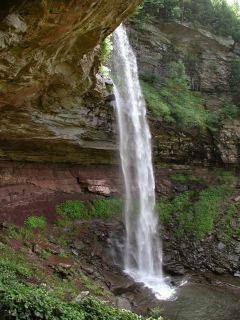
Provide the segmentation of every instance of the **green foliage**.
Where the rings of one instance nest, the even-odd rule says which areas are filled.
[[[208,112],[205,110],[202,99],[192,94],[187,84],[187,78],[184,65],[180,59],[178,62],[171,62],[166,65],[167,70],[166,85],[160,89],[156,88],[148,82],[141,81],[142,90],[148,107],[152,112],[153,116],[157,117],[161,116],[165,122],[174,124],[177,123],[181,127],[186,125],[191,126],[196,126],[201,125],[205,128],[205,123],[207,118]]]
[[[177,195],[169,200],[159,200],[156,205],[155,210],[159,212],[160,221],[164,223],[174,223],[182,227],[176,232],[178,236],[194,234],[198,238],[202,238],[206,234],[212,231],[213,227],[214,219],[218,217],[221,204],[225,201],[227,197],[232,195],[235,189],[234,187],[230,187],[223,182],[224,184],[220,186],[210,186],[202,191],[198,194],[198,190],[192,191],[187,191]],[[229,218],[236,210],[236,205],[230,205],[226,211]],[[184,181],[183,176],[179,175],[175,181],[179,182]]]
[[[228,119],[232,120],[236,118],[237,114],[237,107],[228,99],[221,100],[220,105],[220,109],[216,111],[205,110],[203,100],[200,96],[195,96],[190,90],[187,84],[187,78],[184,65],[180,59],[178,62],[171,62],[166,65],[167,72],[166,83],[168,84],[160,89],[155,87],[155,78],[147,74],[144,76],[142,75],[141,87],[148,107],[151,110],[154,117],[162,117],[166,123],[175,124],[181,127],[188,126],[202,126],[204,129],[207,125],[212,131],[220,130],[218,129],[223,125],[223,121]]]
[[[187,177],[184,175],[180,174],[176,174],[174,175],[170,175],[170,179],[174,181],[180,181],[178,182],[185,181],[187,180]]]
[[[15,240],[22,241],[20,240],[25,240],[29,239],[33,237],[33,233],[32,230],[24,228],[20,228],[15,226],[11,226],[11,227],[2,231],[4,235],[10,236],[11,237]]]
[[[60,235],[59,237],[54,240],[61,246],[66,249],[69,249],[68,243],[67,242],[63,235]]]
[[[123,201],[119,199],[98,199],[100,200],[95,200],[92,202],[91,209],[90,213],[89,213],[91,217],[109,217],[115,214],[118,214],[123,212]]]
[[[155,206],[155,211],[159,212],[160,221],[163,223],[169,223],[171,221],[172,217],[173,209],[171,204],[170,203],[158,202]]]
[[[31,216],[27,218],[24,222],[25,225],[30,228],[43,228],[45,227],[47,223],[46,222],[46,218],[42,216],[39,217],[35,216]]]
[[[101,50],[101,52],[102,50],[100,59],[101,61],[101,65],[100,69],[102,73],[106,78],[108,74],[108,68],[105,67],[104,64],[107,60],[109,55],[113,48],[113,46],[111,40],[111,35],[107,37],[100,43]]]
[[[63,218],[68,219],[66,218],[75,219],[81,219],[88,215],[88,211],[82,201],[75,200],[75,201],[68,200],[60,205],[57,205],[55,208],[56,212]]]
[[[52,254],[44,249],[42,249],[40,253],[41,258],[45,259]]]
[[[16,280],[16,273],[5,266],[0,266],[0,315],[1,319],[30,319],[73,320],[77,319],[88,320],[92,319],[105,320],[119,320],[124,319],[128,320],[143,319],[142,317],[125,310],[106,305],[106,303],[95,298],[91,297],[86,298],[79,302],[64,302],[60,300],[53,294],[49,293],[47,289],[37,287],[31,288],[21,283]]]
[[[209,128],[213,131],[217,131],[222,125],[223,124],[222,121],[225,120],[229,119],[233,121],[236,117],[238,112],[237,109],[237,108],[229,99],[225,99],[220,102],[220,109],[217,111],[207,111],[209,112],[208,115],[207,123]]]
[[[202,27],[207,29],[217,35],[227,36],[231,36],[235,41],[240,42],[240,21],[238,13],[240,9],[236,2],[234,5],[229,5],[226,0],[145,0],[142,4],[130,18],[130,20],[139,23],[147,23],[162,21],[170,21],[191,22],[196,27]]]
[[[236,178],[234,172],[228,171],[223,171],[216,177],[215,181],[219,183],[234,183],[238,181],[238,180],[237,176]]]
[[[159,76],[153,73],[142,73],[139,75],[139,79],[147,83],[152,84],[150,85],[157,83],[155,82],[159,82]]]
[[[33,269],[30,263],[21,255],[15,252],[16,251],[6,245],[0,248],[0,250],[1,259],[0,260],[0,270],[2,269],[7,270],[11,273],[15,273],[15,274],[23,276],[27,278],[30,278],[33,273]],[[2,273],[0,271],[0,277]]]
[[[186,191],[185,193],[179,194],[174,197],[171,201],[167,200],[162,200],[158,201],[155,207],[155,210],[159,212],[161,222],[170,223],[173,218],[173,217],[177,212],[176,220],[178,221],[182,221],[186,219],[183,216],[184,212],[185,214],[185,209],[190,206],[190,198],[194,193],[194,191]]]
[[[67,220],[65,220],[57,219],[54,223],[55,226],[61,227],[72,226],[73,224],[71,221]]]
[[[105,217],[109,217],[115,214],[121,213],[123,210],[123,201],[119,199],[111,198],[106,199],[93,200],[92,203],[87,204],[92,208],[88,211],[84,205],[82,201],[67,201],[55,207],[56,212],[60,214],[60,216],[66,219],[70,218],[71,219],[90,219],[94,217],[98,217],[100,218]],[[62,223],[61,221],[57,223]]]

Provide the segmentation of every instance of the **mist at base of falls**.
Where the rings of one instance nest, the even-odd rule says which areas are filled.
[[[113,52],[110,77],[111,75],[114,85],[114,93],[116,97],[116,105],[119,129],[120,149],[120,153],[125,184],[126,199],[125,212],[126,238],[125,237],[124,265],[125,271],[130,275],[138,282],[142,282],[156,293],[161,299],[170,297],[174,292],[164,281],[162,273],[162,250],[157,230],[158,218],[154,211],[155,201],[155,185],[152,162],[151,140],[151,136],[146,117],[146,108],[144,99],[142,94],[138,77],[137,62],[133,51],[129,43],[126,31],[122,24],[113,32]]]

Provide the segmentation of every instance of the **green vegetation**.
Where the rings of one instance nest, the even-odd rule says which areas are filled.
[[[227,99],[220,101],[220,109],[217,111],[208,111],[208,115],[207,122],[208,127],[213,131],[217,131],[222,125],[222,121],[227,119],[234,120],[236,117],[238,113],[237,107],[231,101]]]
[[[141,76],[141,84],[143,92],[147,105],[152,112],[153,116],[157,117],[161,116],[166,123],[177,124],[181,127],[186,125],[191,126],[195,126],[199,125],[204,127],[208,116],[208,111],[205,110],[203,100],[200,96],[195,96],[190,90],[187,84],[187,77],[185,73],[185,67],[182,61],[180,60],[177,62],[171,62],[166,65],[167,69],[166,85],[159,89],[154,86],[155,81],[153,77]]]
[[[137,315],[122,309],[119,309],[106,305],[106,302],[103,302],[95,298],[91,297],[86,298],[79,302],[65,302],[60,300],[45,289],[36,287],[34,288],[30,288],[24,284],[20,283],[16,280],[16,273],[4,267],[0,267],[0,282],[1,286],[0,297],[0,311],[1,319],[49,319],[56,320],[60,319],[64,320],[87,319],[100,319],[98,320],[123,319],[129,320],[138,319],[143,319],[143,317]]]
[[[92,217],[100,217],[98,218],[105,217],[109,217],[115,214],[119,214],[123,212],[123,208],[124,202],[120,199],[101,199],[97,200],[92,201],[91,210],[89,213],[91,218]]]
[[[206,180],[202,177],[197,177],[197,178],[192,176],[188,174],[189,175],[177,174],[173,174],[175,175],[170,175],[169,177],[171,180],[180,182],[185,181],[203,181]]]
[[[46,218],[42,216],[38,217],[34,216],[31,216],[27,218],[24,222],[27,227],[32,228],[43,228],[45,227],[47,223],[46,222]]]
[[[240,42],[240,21],[238,12],[240,11],[239,5],[236,3],[232,5],[229,5],[226,0],[145,0],[130,17],[131,20],[139,23],[143,23],[157,21],[166,21],[191,22],[195,28],[202,27],[217,35],[228,37],[229,36],[233,38],[236,42]]]
[[[56,320],[60,319],[64,320],[87,319],[110,320],[114,319],[119,320],[125,320],[144,319],[144,318],[128,311],[111,306],[107,306],[106,303],[90,296],[78,302],[63,299],[68,293],[76,297],[80,293],[73,285],[71,279],[66,283],[59,278],[51,276],[53,278],[46,277],[45,271],[35,267],[19,252],[17,252],[6,245],[2,245],[0,249],[1,256],[0,265],[0,319],[46,319]],[[101,295],[102,293],[100,288],[89,280],[85,279],[85,287],[95,291],[95,293]],[[33,275],[45,281],[42,285],[38,286],[28,282]],[[17,280],[19,276],[23,277],[21,282]],[[163,319],[160,317],[156,318],[154,317],[150,319]]]
[[[16,227],[17,226],[12,226],[8,228],[3,230],[2,231],[3,234],[2,237],[6,236],[11,237],[15,240],[19,240],[17,241],[23,240],[27,240],[33,237],[33,231],[29,229]]]
[[[230,217],[237,211],[235,204],[230,204],[229,206],[225,207],[226,200],[234,194],[236,188],[230,184],[234,181],[235,183],[237,179],[230,171],[223,176],[228,178],[226,179],[215,179],[214,183],[217,181],[222,184],[217,186],[212,184],[200,192],[196,189],[192,191],[187,191],[176,195],[172,198],[168,199],[158,199],[155,210],[160,213],[160,221],[165,224],[174,223],[177,227],[176,236],[188,235],[186,236],[193,235],[199,239],[203,237],[213,229],[213,224],[220,220],[221,220],[221,225],[225,225],[225,223],[230,221]],[[172,180],[177,183],[181,183],[184,181],[190,181],[194,178],[188,179],[190,178],[180,174],[178,175],[170,176]],[[221,217],[220,213],[224,210],[225,214]]]
[[[68,226],[72,226],[73,224],[72,222],[67,220],[57,219],[54,223],[55,226],[62,227],[62,228]]]
[[[103,40],[100,45],[102,51],[100,61],[101,59],[101,65],[100,69],[103,75],[106,77],[108,76],[108,68],[104,66],[105,61],[106,62],[109,55],[113,48],[111,40],[111,35],[110,35]]]
[[[65,202],[60,205],[57,205],[55,208],[56,212],[63,218],[78,219],[82,219],[86,214],[87,216],[88,211],[84,205],[82,201],[72,201],[70,200]]]
[[[166,84],[161,86],[161,88],[157,87],[156,85],[159,80],[154,74],[146,74],[140,75],[142,89],[148,108],[152,111],[152,115],[156,118],[160,116],[167,123],[172,124],[176,124],[181,127],[188,126],[201,126],[204,130],[207,126],[212,131],[220,130],[218,129],[223,125],[222,121],[226,119],[232,120],[236,118],[238,112],[236,106],[228,99],[224,99],[220,100],[220,109],[217,111],[206,110],[204,104],[204,100],[201,96],[192,94],[187,83],[187,77],[185,71],[185,67],[182,61],[180,60],[177,62],[171,62],[166,64],[167,71],[167,75],[165,78]]]
[[[65,249],[69,249],[69,247],[67,241],[64,236],[65,235],[60,235],[59,237],[54,240],[59,244],[59,245]]]
[[[93,200],[92,203],[89,202],[85,205],[91,208],[89,210],[85,207],[82,201],[74,200],[76,201],[67,201],[55,207],[56,212],[64,219],[90,219],[94,217],[98,217],[100,218],[105,217],[109,217],[115,214],[122,212],[123,208],[123,201],[119,199],[109,198],[110,199],[105,199]],[[57,220],[57,223],[64,225],[64,222]]]

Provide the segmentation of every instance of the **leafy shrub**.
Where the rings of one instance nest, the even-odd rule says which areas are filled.
[[[193,208],[194,214],[194,218],[192,222],[192,226],[195,231],[197,232],[197,236],[201,238],[202,237],[207,233],[212,231],[213,225],[213,215],[211,215],[211,208],[212,210],[211,204],[207,202],[199,201],[194,204]]]
[[[31,288],[17,281],[15,272],[1,265],[0,270],[0,284],[1,288],[0,295],[0,313],[1,319],[46,319],[56,320],[60,319],[65,320],[72,320],[79,319],[86,320],[90,319],[107,320],[115,319],[119,320],[123,319],[128,320],[143,319],[143,317],[130,312],[123,309],[119,309],[106,305],[106,303],[95,298],[91,297],[86,298],[79,302],[64,302],[60,300],[43,288]]]
[[[109,217],[114,214],[121,213],[123,209],[123,201],[119,199],[109,198],[106,199],[93,200],[92,203],[88,203],[91,208],[89,212],[85,206],[84,206],[82,201],[67,201],[55,207],[56,212],[60,214],[60,216],[66,219],[68,218],[75,219],[90,219],[93,217]]]
[[[237,112],[238,114],[237,108],[229,99],[225,99],[221,101],[220,105],[220,109],[217,111],[212,111],[208,110],[208,114],[207,123],[210,130],[215,131],[219,130],[219,129],[223,124],[222,120],[223,121],[228,119],[233,120],[237,117]]]
[[[204,128],[208,113],[205,109],[201,98],[192,94],[187,84],[187,77],[185,73],[185,67],[181,60],[177,62],[171,62],[166,65],[167,70],[166,85],[160,89],[154,87],[154,85],[147,82],[141,81],[142,91],[148,107],[151,110],[154,117],[162,116],[165,122],[175,124],[175,123],[182,127],[185,125],[192,126],[202,125]]]
[[[112,50],[113,48],[113,46],[111,40],[111,35],[106,38],[100,43],[101,51],[102,51],[100,59],[101,60],[101,64],[100,69],[103,75],[106,77],[108,76],[108,68],[105,67],[104,64],[107,60],[108,56]]]
[[[123,209],[123,201],[122,201],[118,199],[98,199],[100,200],[95,200],[93,201],[91,206],[91,210],[89,214],[92,217],[109,217],[115,214],[121,213]]]
[[[172,218],[173,210],[172,206],[168,201],[162,202],[164,201],[158,201],[155,206],[155,211],[159,213],[159,217],[161,222],[164,223],[168,223],[170,222]]]
[[[24,222],[25,225],[30,228],[43,228],[45,227],[47,223],[46,222],[46,218],[42,216],[38,217],[35,216],[31,216],[27,218]]]
[[[235,58],[230,62],[231,66],[231,72],[229,76],[229,80],[231,92],[233,97],[233,101],[239,108],[240,106],[240,60],[239,58]]]
[[[81,219],[88,215],[88,211],[84,205],[82,201],[75,200],[75,201],[68,200],[60,205],[57,205],[55,208],[56,211],[62,218]]]
[[[235,204],[231,204],[227,207],[226,212],[228,216],[232,216],[236,211],[236,205]]]
[[[142,73],[139,75],[139,79],[143,81],[152,85],[153,84],[157,82],[159,82],[160,78],[159,80],[159,76],[153,73]]]
[[[196,27],[203,27],[218,35],[227,36],[231,36],[236,42],[240,42],[239,21],[239,5],[236,1],[233,5],[229,5],[226,1],[200,0],[190,0],[192,1],[184,0],[144,0],[141,6],[130,16],[130,20],[140,24],[148,22],[149,23],[153,21],[178,21],[182,22],[187,21],[192,23]]]
[[[29,262],[19,254],[13,249],[7,246],[4,246],[0,251],[1,255],[0,266],[0,270],[2,269],[7,270],[12,273],[14,273],[23,276],[27,278],[30,278],[33,273],[33,269]],[[1,276],[1,271],[0,273],[0,278]]]

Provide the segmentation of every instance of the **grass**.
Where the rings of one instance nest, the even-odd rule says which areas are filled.
[[[69,226],[73,226],[73,223],[72,222],[67,220],[57,219],[54,223],[55,226],[65,228],[63,227]]]
[[[83,282],[83,286],[88,289],[93,290],[95,294],[99,296],[103,295],[103,293],[101,289],[100,290],[100,285],[95,283],[94,281],[90,279],[85,276],[82,276]]]
[[[0,319],[47,319],[58,320],[56,319],[68,320],[83,319],[81,320],[93,319],[106,320],[114,319],[118,320],[123,319],[129,320],[144,319],[143,317],[122,309],[118,309],[112,306],[107,306],[106,303],[90,296],[81,301],[75,302],[67,300],[63,300],[68,294],[72,297],[76,297],[80,292],[75,286],[71,278],[67,277],[68,281],[64,282],[59,278],[53,275],[46,277],[46,273],[30,263],[24,256],[5,245],[0,248],[1,257],[0,264]],[[85,287],[95,291],[95,294],[102,295],[99,285],[95,285],[89,280],[85,280]],[[46,281],[38,286],[27,281],[33,276]],[[18,280],[19,275],[25,278],[26,281]]]
[[[74,200],[76,201],[67,201],[55,207],[56,212],[65,220],[58,220],[54,223],[59,226],[65,226],[65,224],[70,225],[71,222],[67,219],[87,219],[96,218],[110,217],[115,214],[121,213],[123,210],[123,201],[120,199],[111,198],[109,199],[105,199],[93,200],[92,203],[88,202],[87,204],[90,210],[87,209],[82,201]]]
[[[174,174],[169,176],[170,179],[175,182],[181,182],[198,181],[203,181],[206,179],[203,177],[195,177],[188,174],[182,174],[178,173],[180,174]]]
[[[33,236],[33,231],[31,229],[25,228],[21,228],[14,226],[9,227],[11,228],[4,229],[2,230],[2,234],[8,238],[9,236],[13,238],[15,240],[21,241],[24,240],[30,240]]]
[[[235,188],[225,184],[218,186],[210,186],[200,192],[196,189],[192,191],[187,191],[176,195],[170,199],[161,199],[157,201],[155,209],[159,214],[161,222],[165,224],[173,223],[177,228],[176,235],[179,236],[187,235],[188,236],[193,235],[199,239],[203,238],[207,233],[212,232],[215,220],[219,219],[220,210],[224,204],[227,198],[231,196],[235,192]],[[237,211],[236,205],[231,204],[227,207],[222,224],[224,226],[230,219],[230,217]],[[177,181],[183,181],[183,176],[177,176]]]
[[[37,228],[43,228],[45,227],[47,223],[46,222],[46,218],[42,216],[38,217],[34,216],[31,216],[27,218],[24,222],[24,223],[27,227],[36,229]]]
[[[179,78],[175,75],[169,74],[169,77],[165,77],[166,84],[159,89],[155,85],[154,83],[149,83],[145,81],[141,81],[141,86],[148,108],[152,111],[152,115],[156,118],[160,116],[167,123],[172,124],[176,124],[181,127],[186,126],[199,126],[206,127],[206,120],[207,120],[209,111],[205,110],[203,100],[200,96],[196,96],[190,91],[183,73]],[[175,65],[181,64],[181,69],[184,65],[179,62]]]
[[[237,108],[230,99],[219,99],[219,111],[209,110],[205,109],[205,99],[200,95],[192,93],[187,83],[187,77],[185,71],[185,67],[181,60],[177,62],[171,62],[166,64],[167,74],[164,79],[164,83],[154,74],[143,74],[140,76],[141,80],[141,88],[148,107],[154,118],[162,117],[163,121],[169,124],[175,124],[182,128],[186,126],[190,127],[197,126],[203,127],[204,132],[207,127],[212,131],[216,131],[223,126],[223,120],[227,119],[234,120],[237,115]]]

